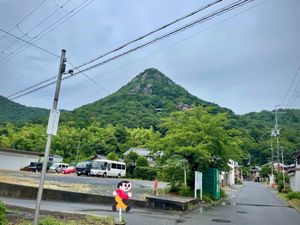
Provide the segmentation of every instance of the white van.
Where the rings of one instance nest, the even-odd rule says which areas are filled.
[[[118,178],[126,176],[126,164],[123,162],[115,161],[104,159],[98,159],[93,161],[92,166],[90,173],[93,176],[113,177],[118,177]]]
[[[60,173],[64,170],[62,169],[68,168],[69,165],[66,163],[55,163],[49,168],[49,172],[55,173],[58,172],[56,173]]]

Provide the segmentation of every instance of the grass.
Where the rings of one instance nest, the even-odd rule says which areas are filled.
[[[290,192],[288,193],[278,193],[278,196],[283,200],[287,202],[288,204],[294,208],[299,212],[300,212],[300,193],[298,192]]]
[[[114,225],[114,218],[105,216],[95,216],[80,214],[75,214],[55,212],[45,211],[40,211],[41,214],[39,222],[39,225]],[[6,225],[32,225],[34,213],[32,209],[17,207],[7,206],[6,215],[7,221]]]

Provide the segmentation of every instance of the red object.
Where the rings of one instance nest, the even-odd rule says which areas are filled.
[[[127,200],[128,200],[129,197],[128,196],[126,192],[120,189],[117,189],[116,192],[120,198]]]
[[[63,169],[62,173],[65,174],[75,173],[76,171],[75,167],[69,167],[64,169]]]
[[[154,184],[154,189],[157,189],[158,187],[158,181],[159,180],[155,179]]]

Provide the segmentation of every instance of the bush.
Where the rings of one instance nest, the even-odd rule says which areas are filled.
[[[193,196],[193,193],[192,189],[188,186],[181,186],[179,190],[179,194],[182,196]]]
[[[139,166],[135,167],[135,168],[133,172],[133,177],[136,178],[142,179],[145,180],[155,180],[156,176],[157,178],[157,174],[158,174],[156,169],[151,167],[144,167]]]
[[[136,165],[140,167],[149,167],[149,165],[148,160],[144,157],[143,156],[139,156],[136,162]]]
[[[5,206],[1,201],[0,204],[0,225],[5,225],[6,223],[6,210]]]
[[[221,198],[223,198],[227,197],[227,195],[225,191],[223,190],[225,189],[220,188],[220,194]]]
[[[47,216],[47,217],[42,218],[39,222],[38,225],[63,225],[63,223],[52,217]]]
[[[300,199],[300,192],[291,192],[287,194],[287,198],[290,200],[293,199]]]

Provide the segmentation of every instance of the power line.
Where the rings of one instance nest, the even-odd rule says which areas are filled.
[[[56,13],[60,10],[58,9],[55,10],[51,13],[38,23],[29,29],[25,34],[25,35],[22,36],[22,38],[32,31],[36,28],[42,24],[46,21]],[[2,50],[2,52],[5,52],[13,46],[19,41],[17,39],[16,41],[9,45],[6,49]],[[63,6],[67,4],[71,1],[73,0],[70,0],[66,1],[63,5]],[[33,39],[38,37],[37,35],[33,37]]]
[[[39,49],[40,50],[45,52],[51,55],[59,58],[59,56],[58,55],[51,52],[45,49],[33,44],[32,43],[25,40],[16,36],[16,35],[9,33],[11,32],[6,31],[1,28],[0,27],[0,31],[1,31],[6,34],[16,39],[26,43],[34,47]]]
[[[85,1],[80,4],[77,6],[69,13],[65,15],[61,18],[45,29],[43,30],[35,36],[40,36],[37,38],[33,41],[31,41],[31,43],[35,43],[52,31],[65,22],[71,18],[82,10],[96,0],[92,0],[90,1]],[[4,60],[0,61],[0,65],[1,65],[7,62],[17,55],[24,51],[25,49],[29,47],[29,45],[25,44],[24,44],[21,46],[16,50],[10,54]]]
[[[283,100],[283,104],[281,105],[285,105],[285,108],[289,108],[293,105],[295,100],[299,97],[298,91],[297,91],[300,85],[300,78],[297,83],[297,84],[296,83],[297,79],[297,78],[299,74],[300,69],[300,65],[299,65],[294,76],[286,94]],[[295,84],[296,84],[296,86],[294,87]],[[293,86],[294,88],[293,90]]]
[[[99,57],[96,58],[99,59],[105,56],[121,49],[137,41],[141,40],[146,37],[154,33],[164,29],[176,23],[193,15],[205,9],[218,3],[222,1],[223,0],[217,0],[204,6],[185,15],[168,23],[163,26],[156,29],[150,32],[123,45],[111,51],[106,53],[103,55]],[[100,85],[94,80],[89,77],[85,74],[83,73],[87,78],[93,82],[98,86],[107,92],[110,93],[110,92]],[[31,86],[31,87],[24,89],[26,91],[39,85],[45,82],[42,82],[37,84]],[[19,91],[9,96],[10,97],[14,96],[16,94],[21,94],[19,93],[24,91]],[[80,66],[77,67],[73,69],[75,70],[75,69],[79,71],[79,73],[81,72],[79,69]],[[90,2],[84,7],[85,7],[93,2],[94,0]],[[22,40],[25,42],[27,41]],[[97,59],[92,60],[93,61]],[[72,65],[72,66],[76,67],[73,65]],[[47,81],[49,80],[44,81],[46,82]]]
[[[45,0],[40,3],[32,10],[27,14],[16,24],[9,29],[9,33],[10,32],[16,27],[29,17],[31,15],[47,1],[48,0]],[[4,34],[4,35],[0,37],[0,40],[6,36],[8,34]]]
[[[195,21],[179,28],[173,31],[161,36],[150,41],[137,47],[131,49],[120,54],[110,58],[101,62],[84,69],[83,69],[76,73],[68,75],[63,78],[63,80],[73,77],[78,74],[105,64],[109,62],[119,58],[137,50],[145,47],[169,36],[173,35],[190,28],[195,25],[204,22],[213,18],[217,16],[219,16],[225,13],[243,5],[251,2],[255,0],[240,0],[227,6],[210,14]],[[42,86],[34,89],[10,99],[11,100],[18,98],[36,91],[51,85],[55,83],[55,81],[50,83],[49,83]],[[75,67],[74,69],[79,69],[79,67]]]
[[[240,0],[220,9],[203,17],[174,30],[154,39],[136,47],[119,54],[101,62],[95,64],[86,68],[80,70],[84,72],[92,69],[105,64],[113,60],[117,59],[121,57],[137,50],[145,47],[152,44],[156,43],[156,42],[183,31],[192,27],[197,24],[202,23],[211,19],[215,17],[223,14],[227,12],[243,5],[250,2],[255,1],[253,0]],[[86,65],[92,63],[90,62],[94,62],[92,60],[87,63],[82,64],[82,65]],[[79,66],[75,68],[74,68],[75,70],[83,66]],[[72,75],[76,75],[76,72],[75,74]]]
[[[77,67],[80,68],[84,66],[102,58],[108,55],[118,51],[124,48],[129,45],[141,40],[151,35],[168,27],[178,22],[194,15],[224,0],[217,0],[202,7],[179,18],[172,21],[166,24],[147,33],[139,37],[120,46],[97,57],[93,59],[88,62],[82,64]]]

